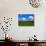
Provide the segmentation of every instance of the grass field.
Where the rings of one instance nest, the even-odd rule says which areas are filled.
[[[34,21],[18,21],[18,26],[34,26]]]

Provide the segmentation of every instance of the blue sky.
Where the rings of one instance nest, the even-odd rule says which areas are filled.
[[[32,14],[18,14],[18,20],[21,21],[30,21],[34,19],[34,15]]]

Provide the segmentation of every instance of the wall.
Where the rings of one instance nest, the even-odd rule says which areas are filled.
[[[46,6],[44,4],[43,7],[35,8],[34,8],[29,5],[29,1],[27,0],[0,0],[0,17],[4,18],[2,17],[6,16],[7,17],[12,17],[13,19],[12,25],[10,29],[11,30],[7,32],[10,36],[11,37],[14,39],[19,40],[26,40],[30,38],[28,37],[32,37],[35,33],[36,34],[38,39],[41,40],[45,40],[45,36],[44,35],[46,34],[45,31],[45,16],[46,12],[45,14],[46,10]],[[33,13],[35,16],[35,26],[33,27],[18,27],[17,23],[18,25],[18,21],[17,14],[20,13]],[[3,31],[0,31],[0,36],[1,35],[0,37],[0,39],[5,39],[3,38],[5,37],[1,37],[4,36],[2,34],[3,33],[4,34]]]

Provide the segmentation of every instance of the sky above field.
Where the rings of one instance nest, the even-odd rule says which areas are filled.
[[[32,14],[18,14],[18,20],[21,21],[33,21],[34,19],[34,15]]]

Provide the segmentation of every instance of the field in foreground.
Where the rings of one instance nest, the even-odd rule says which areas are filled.
[[[34,21],[18,21],[18,26],[34,26]]]

